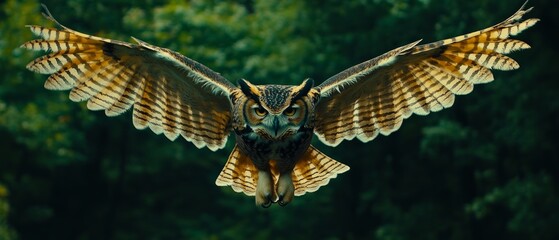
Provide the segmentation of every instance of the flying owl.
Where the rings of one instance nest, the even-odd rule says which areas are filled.
[[[397,130],[405,119],[414,114],[423,115],[452,106],[456,95],[463,95],[472,92],[474,84],[490,82],[494,79],[490,69],[507,70],[518,69],[519,63],[504,55],[516,50],[527,49],[529,45],[521,41],[509,38],[534,25],[539,19],[522,20],[523,15],[531,10],[523,7],[505,21],[483,30],[423,45],[417,41],[397,48],[377,57],[346,69],[315,86],[312,79],[305,80],[299,85],[255,85],[244,79],[239,80],[236,86],[218,73],[191,59],[171,50],[155,46],[134,38],[135,44],[97,37],[75,31],[58,23],[45,7],[44,16],[58,25],[58,29],[38,26],[27,26],[40,38],[24,43],[22,48],[49,51],[49,54],[36,59],[27,65],[28,70],[49,75],[44,87],[53,90],[70,90],[69,98],[73,101],[87,101],[87,109],[104,111],[107,116],[119,115],[132,108],[133,124],[138,129],[149,128],[158,135],[162,133],[172,141],[181,136],[199,148],[206,147],[213,151],[223,148],[231,131],[235,136],[236,144],[215,183],[219,186],[231,186],[233,190],[254,196],[257,206],[269,207],[273,202],[283,206],[292,201],[293,197],[316,191],[349,167],[328,157],[310,144],[314,134],[326,145],[334,147],[344,140],[358,139],[364,142],[372,141],[379,134],[387,135]]]

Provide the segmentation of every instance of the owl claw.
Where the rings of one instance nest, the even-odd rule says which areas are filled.
[[[269,208],[272,204],[272,201],[268,201],[268,202],[263,203],[262,202],[261,207],[265,208]]]
[[[288,174],[284,174],[280,175],[278,182],[277,191],[279,195],[278,204],[279,205],[283,207],[284,206],[291,202],[294,196],[294,186],[292,180],[291,173],[286,173]]]
[[[273,202],[277,199],[273,186],[273,181],[272,177],[270,173],[265,171],[260,171],[258,175],[257,190],[256,188],[255,199],[256,205],[261,207],[266,208],[270,207]]]
[[[283,201],[284,196],[282,195],[280,195],[277,203],[279,203],[277,204],[283,207],[287,205],[288,204],[290,203],[288,202]]]

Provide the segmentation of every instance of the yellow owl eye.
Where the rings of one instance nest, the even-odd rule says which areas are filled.
[[[289,107],[285,109],[283,113],[284,115],[288,116],[292,116],[296,113],[297,109],[298,108],[293,107]]]
[[[263,115],[264,117],[267,113],[267,111],[263,108],[259,106],[257,107],[255,107],[254,110],[255,114],[262,117]]]

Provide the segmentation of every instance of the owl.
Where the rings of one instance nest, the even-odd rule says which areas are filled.
[[[44,87],[53,90],[70,90],[69,97],[72,101],[87,101],[87,109],[105,111],[106,116],[117,116],[132,108],[133,124],[137,129],[149,128],[156,134],[163,134],[172,141],[180,136],[200,148],[206,147],[213,151],[223,148],[231,131],[236,139],[236,144],[216,181],[217,186],[231,186],[233,190],[255,197],[256,206],[268,207],[273,203],[283,206],[291,202],[295,196],[316,191],[338,175],[349,170],[348,166],[330,158],[311,145],[314,134],[324,144],[334,147],[344,140],[358,139],[365,143],[374,139],[380,134],[387,135],[397,130],[405,119],[414,114],[425,115],[453,106],[455,95],[463,95],[472,92],[474,84],[487,83],[494,79],[490,69],[505,70],[517,69],[519,64],[504,54],[530,47],[522,41],[509,38],[536,24],[538,19],[521,20],[524,14],[531,11],[523,6],[515,14],[497,25],[467,34],[423,45],[417,41],[394,49],[382,55],[351,67],[316,85],[312,79],[306,79],[299,85],[257,85],[241,78],[235,85],[218,73],[195,61],[176,52],[133,38],[134,44],[84,34],[66,27],[57,22],[44,6],[44,16],[55,23],[59,28],[28,26],[31,31],[41,38],[23,43],[22,48],[51,52],[27,64],[28,70],[49,75]]]

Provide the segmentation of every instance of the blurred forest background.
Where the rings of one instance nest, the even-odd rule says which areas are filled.
[[[0,15],[0,239],[345,239],[372,239],[393,240],[416,239],[559,239],[559,94],[557,33],[559,28],[559,2],[555,0],[534,0],[527,4],[536,8],[528,16],[543,20],[517,37],[533,46],[530,50],[512,54],[522,67],[513,72],[495,72],[495,82],[477,87],[472,94],[457,98],[453,108],[424,117],[411,116],[398,132],[365,144],[358,141],[346,141],[336,148],[329,148],[315,141],[319,149],[353,168],[314,193],[297,198],[285,208],[274,205],[269,210],[256,207],[252,198],[215,186],[214,182],[234,144],[232,138],[225,149],[214,152],[196,147],[180,138],[172,142],[149,131],[135,131],[129,113],[113,118],[106,118],[103,112],[91,112],[67,99],[68,92],[52,92],[42,88],[47,76],[29,72],[24,66],[39,54],[18,48],[23,42],[34,39],[25,24],[54,26],[40,15],[39,0],[2,0]],[[337,72],[399,46],[422,38],[424,43],[458,35],[493,25],[508,17],[522,5],[523,1],[460,0],[250,1],[208,1],[42,0],[61,23],[81,32],[127,41],[133,36],[154,44],[176,50],[214,69],[232,81],[243,78],[259,84],[297,84],[309,76],[319,83]]]

